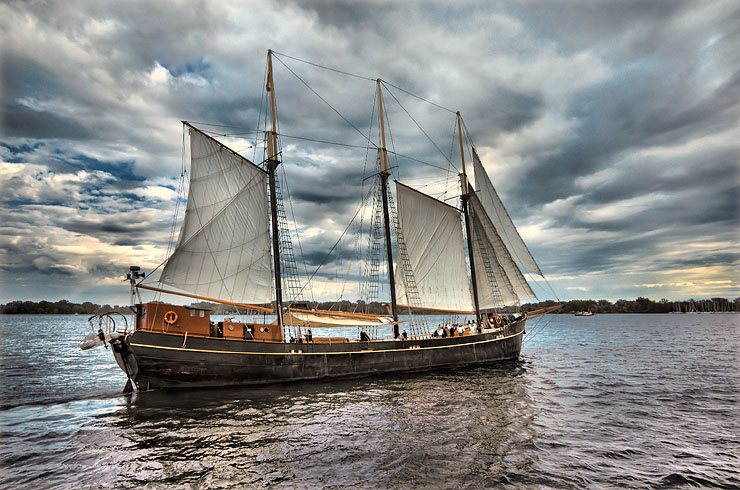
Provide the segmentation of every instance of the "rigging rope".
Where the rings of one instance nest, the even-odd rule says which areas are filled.
[[[325,99],[315,90],[302,78],[297,74],[286,64],[282,60],[278,55],[275,58],[312,92],[322,101],[338,115],[350,126],[366,140],[370,141],[370,138],[363,133],[350,121],[345,117]]]
[[[387,91],[393,98],[417,127],[434,146],[447,161],[449,165],[453,165],[451,161],[428,134],[421,126],[416,120],[401,103],[393,93],[393,92],[389,90],[387,86],[386,87]]]
[[[296,238],[298,242],[300,252],[303,263],[306,276],[308,276],[308,272],[305,257],[303,251],[301,242],[297,227],[292,201],[292,197],[289,189],[287,176],[283,166],[282,170],[283,176],[282,182],[284,183],[288,197],[289,204],[291,212]],[[309,289],[311,296],[312,302],[315,300],[313,290],[313,286],[309,284]]]
[[[357,145],[335,142],[325,140],[321,140],[312,138],[296,136],[281,134],[278,135],[282,138],[286,138],[297,139],[301,140],[321,143],[333,145],[345,147],[363,149],[368,148],[369,145]],[[371,142],[372,146],[377,147],[374,143]]]
[[[331,255],[334,251],[345,235],[354,221],[358,214],[363,208],[365,204],[365,200],[369,197],[369,193],[368,195],[363,197],[362,201],[358,207],[349,223],[333,246],[316,269],[311,275],[308,280],[307,284],[311,282],[320,269],[324,266],[327,260]],[[305,284],[298,293],[300,294],[305,288]]]
[[[385,80],[381,79],[381,82],[399,90],[411,96],[423,101],[440,109],[447,111],[454,114],[457,112],[450,109],[430,101],[422,97],[412,93]]]
[[[532,334],[528,334],[523,340],[522,344],[524,345],[528,343],[530,340],[543,331],[554,321],[554,317],[548,320],[548,321]]]
[[[395,151],[387,150],[387,153],[391,154],[395,156],[403,158],[417,162],[428,166],[447,171],[448,168],[443,167],[421,160],[402,154],[398,153]],[[396,166],[398,166],[397,159],[396,160]],[[390,129],[389,132],[390,135]]]
[[[369,264],[360,263],[358,267],[359,274],[358,295],[361,299],[363,292],[363,266],[369,271],[370,256],[369,252],[373,244],[369,242],[367,252],[368,252],[368,256],[366,260]],[[367,166],[369,158],[370,144],[368,143],[365,147],[366,150],[363,165],[363,178],[361,182],[361,191],[364,196],[364,188],[367,177]],[[368,134],[371,134],[375,115],[375,110],[378,103],[378,95],[377,90],[374,93],[374,97],[369,124]],[[362,257],[362,251],[364,223],[364,213],[361,215],[359,231],[360,255]],[[368,234],[368,237],[372,237],[372,218],[371,216],[370,223],[371,228]],[[371,190],[374,189],[375,183],[371,184]],[[372,281],[368,274],[367,282]],[[372,174],[377,176],[377,173]]]
[[[450,171],[452,164],[451,162],[453,150],[454,149],[455,137],[457,133],[457,125],[455,120],[453,124],[453,129],[450,147],[450,155],[448,159],[448,163],[446,175],[445,180],[445,192],[443,197],[446,199],[449,185]]]
[[[282,53],[273,50],[272,53],[288,58],[323,69],[339,73],[344,75],[374,82],[376,81],[376,79],[363,76],[340,70],[322,65],[295,57]]]

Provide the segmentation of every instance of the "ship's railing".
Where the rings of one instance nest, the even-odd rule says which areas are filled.
[[[102,313],[93,315],[88,318],[88,322],[93,330],[98,329],[109,335],[117,331],[124,334],[128,332],[129,326],[127,317],[122,313],[114,311]],[[123,330],[117,330],[121,323],[117,324],[114,316],[118,317],[119,315],[122,320]]]

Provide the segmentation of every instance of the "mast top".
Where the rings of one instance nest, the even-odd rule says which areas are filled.
[[[381,172],[387,174],[388,172],[386,142],[384,124],[384,115],[382,95],[381,84],[381,78],[376,79],[378,95],[379,107],[379,114],[381,130],[382,144],[381,148],[379,150],[380,156],[380,160]]]
[[[461,175],[461,191],[463,196],[468,196],[468,181],[466,172],[465,157],[463,142],[461,120],[461,115],[459,111],[456,112],[457,117],[459,140],[461,156],[462,170]]]

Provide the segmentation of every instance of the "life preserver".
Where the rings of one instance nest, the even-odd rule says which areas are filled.
[[[166,312],[164,316],[164,321],[168,324],[172,325],[173,324],[177,321],[178,317],[177,313],[173,311],[169,310],[171,311]]]
[[[500,316],[499,315],[495,315],[495,322],[497,326],[500,326],[502,322],[502,320]]]

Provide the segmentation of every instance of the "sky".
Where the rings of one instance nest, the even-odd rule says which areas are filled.
[[[534,285],[540,299],[698,298],[740,296],[740,4],[735,1],[620,1],[421,2],[11,1],[0,2],[0,301],[58,299],[125,305],[129,291],[122,278],[131,264],[150,272],[165,260],[174,219],[183,157],[183,120],[226,135],[218,139],[258,164],[263,158],[263,143],[243,130],[264,128],[266,50],[275,49],[275,84],[282,149],[281,172],[302,280],[321,266],[308,289],[316,300],[356,299],[363,255],[359,224],[352,219],[370,185],[376,154],[366,139],[378,144],[375,78],[383,78],[393,177],[442,199],[454,199],[461,160],[455,142],[455,111],[460,111],[470,136],[497,190],[548,281]],[[361,76],[353,77],[300,62],[296,58]],[[332,255],[326,255],[347,229]]]

